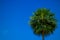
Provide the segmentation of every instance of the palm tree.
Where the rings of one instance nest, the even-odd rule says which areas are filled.
[[[34,15],[32,15],[30,20],[30,24],[34,33],[35,34],[39,36],[42,35],[42,40],[44,40],[44,36],[48,35],[52,33],[53,33],[54,29],[55,31],[56,25],[56,20],[54,15],[49,9],[43,8],[38,9],[35,13],[34,11]]]

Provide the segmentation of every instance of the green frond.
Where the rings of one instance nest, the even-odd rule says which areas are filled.
[[[30,24],[35,34],[39,35],[42,34],[43,29],[44,31],[44,35],[47,35],[53,33],[54,29],[55,31],[56,25],[56,20],[53,13],[48,9],[45,8],[39,9],[35,12],[34,11],[34,15],[32,17],[31,15]],[[43,20],[42,18],[43,16]],[[42,14],[43,14],[43,15],[42,16]]]

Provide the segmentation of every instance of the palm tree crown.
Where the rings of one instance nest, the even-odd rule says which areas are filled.
[[[53,13],[48,9],[44,8],[40,8],[42,9],[38,9],[36,12],[35,11],[33,16],[31,16],[30,24],[34,32],[34,34],[38,35],[42,35],[44,38],[45,35],[49,35],[49,34],[53,33],[54,29],[55,31],[56,25],[56,20]],[[44,39],[43,38],[43,40],[44,40]]]

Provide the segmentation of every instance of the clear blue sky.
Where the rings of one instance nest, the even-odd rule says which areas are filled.
[[[41,40],[42,39],[41,35],[39,38],[37,35],[34,35],[30,25],[29,26],[28,21],[31,19],[29,19],[33,12],[37,10],[39,8],[49,8],[54,14],[55,12],[55,14],[57,21],[57,29],[53,32],[55,33],[50,35],[46,37],[45,36],[45,40],[60,40],[60,18],[59,20],[60,16],[60,1],[58,0],[0,0],[0,40]]]

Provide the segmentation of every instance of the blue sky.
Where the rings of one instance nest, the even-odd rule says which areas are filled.
[[[28,22],[30,19],[30,17],[34,11],[35,11],[39,8],[49,8],[54,14],[55,12],[55,14],[57,21],[57,28],[54,32],[54,34],[48,35],[49,36],[45,37],[45,40],[60,40],[60,18],[59,20],[60,14],[59,15],[60,11],[60,1],[58,0],[0,0],[0,40],[42,40],[42,39],[41,35],[39,38],[37,35],[34,35],[30,25],[29,26]]]

